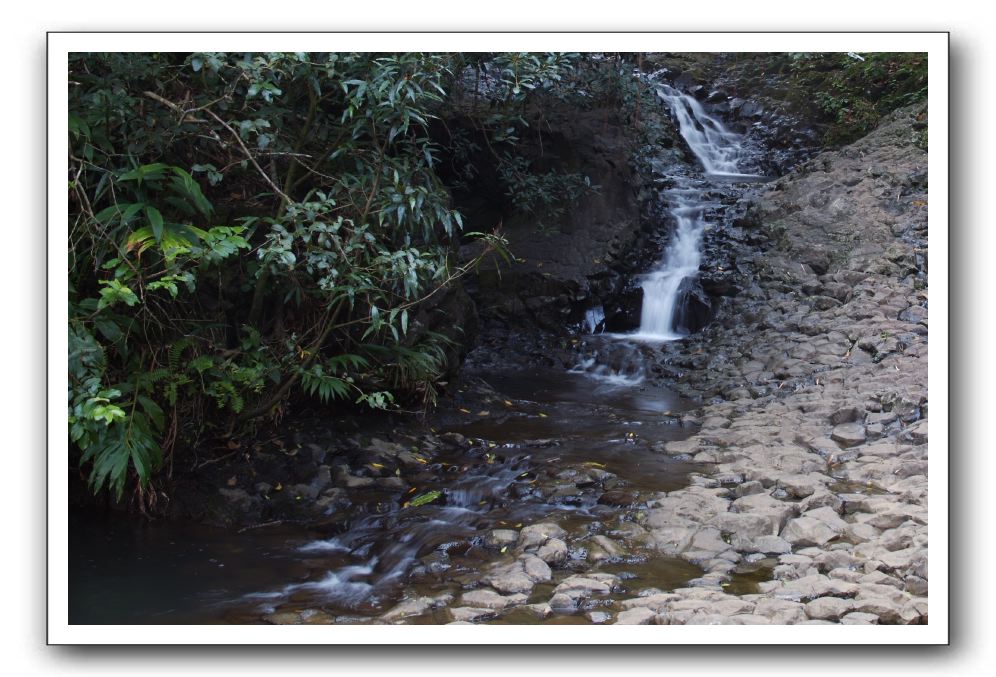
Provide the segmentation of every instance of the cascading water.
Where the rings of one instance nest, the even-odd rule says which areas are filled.
[[[705,173],[709,175],[739,175],[737,160],[740,154],[740,136],[726,129],[720,121],[706,113],[701,104],[692,96],[682,93],[668,85],[658,85],[657,94],[673,112],[678,123],[680,133],[690,148],[702,164]]]
[[[671,244],[658,267],[642,278],[643,299],[640,328],[633,338],[652,340],[673,340],[681,337],[676,310],[682,291],[682,281],[697,276],[701,259],[700,249],[706,210],[714,205],[705,200],[711,177],[741,177],[737,163],[740,152],[738,136],[728,130],[716,119],[708,115],[697,100],[667,85],[659,85],[657,94],[673,111],[681,134],[702,165],[705,175],[696,177],[674,176],[675,186],[662,195],[671,205],[670,212],[676,223]]]
[[[665,84],[656,84],[656,91],[661,101],[672,111],[680,133],[699,162],[701,169],[684,167],[661,176],[670,186],[659,194],[675,222],[670,244],[657,267],[638,278],[643,294],[639,329],[634,333],[605,335],[611,342],[597,342],[597,349],[579,361],[572,370],[611,386],[629,387],[642,385],[646,377],[647,354],[642,353],[647,344],[681,339],[695,323],[688,321],[686,298],[690,284],[698,275],[702,256],[701,246],[707,218],[722,207],[722,195],[729,193],[730,183],[752,182],[764,177],[742,173],[739,162],[749,161],[741,147],[741,137],[728,129],[717,119],[708,114],[695,98]],[[589,310],[585,319],[590,334],[598,334],[595,310]]]

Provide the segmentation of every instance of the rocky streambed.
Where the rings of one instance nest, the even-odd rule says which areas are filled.
[[[821,154],[760,192],[745,214],[708,235],[703,275],[725,267],[742,292],[722,300],[715,321],[705,332],[660,347],[656,372],[686,396],[701,398],[702,406],[681,418],[684,425],[699,427],[688,439],[664,442],[661,453],[698,464],[685,487],[636,496],[600,534],[573,535],[574,541],[590,538],[593,554],[557,576],[560,560],[542,557],[569,547],[572,539],[557,523],[542,522],[505,535],[511,552],[487,568],[481,586],[445,603],[454,622],[478,621],[525,607],[538,618],[565,614],[591,622],[682,624],[691,623],[778,623],[910,624],[928,622],[927,478],[928,474],[926,156],[915,141],[922,109],[896,111],[870,136],[841,150]],[[675,587],[634,573],[654,558],[672,558],[699,567],[702,573]]]
[[[436,414],[422,425],[383,419],[310,420],[287,425],[273,438],[237,443],[208,455],[174,499],[178,515],[225,530],[175,532],[160,524],[151,550],[147,532],[123,536],[133,544],[122,570],[150,558],[180,585],[136,611],[135,598],[111,605],[99,579],[79,575],[76,609],[102,598],[108,613],[78,622],[135,622],[135,613],[155,622],[320,623],[776,623],[927,623],[927,157],[916,141],[922,110],[908,107],[892,114],[873,134],[847,147],[818,155],[776,181],[753,187],[739,203],[720,193],[721,215],[703,234],[699,282],[712,320],[703,330],[677,341],[636,344],[584,332],[566,335],[547,321],[532,335],[483,315],[484,332]],[[518,286],[513,297],[538,318],[556,297]],[[84,573],[101,569],[107,549],[97,540],[79,560]],[[602,287],[590,281],[567,286],[593,295]],[[556,275],[537,274],[538,283],[559,289]],[[489,286],[477,291],[479,299],[504,293]],[[550,317],[573,316],[559,306]]]

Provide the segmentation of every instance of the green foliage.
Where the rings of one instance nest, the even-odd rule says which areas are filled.
[[[541,173],[532,171],[528,160],[520,156],[505,155],[499,165],[499,173],[504,183],[507,197],[515,206],[515,210],[535,216],[537,227],[543,229],[543,220],[557,220],[564,215],[569,205],[590,191],[597,190],[597,186],[592,185],[589,177],[579,172],[562,172],[553,170]]]
[[[456,263],[452,252],[473,236],[484,242],[484,254],[503,253],[504,241],[497,234],[462,235],[463,221],[436,169],[444,149],[431,132],[467,59],[457,54],[274,53],[70,54],[68,133],[70,142],[70,361],[68,403],[70,441],[94,491],[108,487],[119,499],[133,477],[141,496],[180,440],[192,445],[205,430],[232,430],[260,417],[276,416],[301,399],[342,400],[377,409],[396,408],[414,399],[429,404],[447,367],[447,337],[429,331],[420,310],[426,299],[444,291],[476,262]],[[554,74],[557,58],[525,67],[505,64],[518,102]]]
[[[830,124],[826,139],[827,143],[836,145],[850,142],[866,134],[874,128],[882,117],[897,108],[924,100],[927,94],[927,55],[922,53],[794,53],[789,55],[788,69],[792,91],[802,98],[797,103],[807,106],[812,105]]]
[[[402,410],[433,405],[461,332],[452,322],[433,327],[427,307],[485,256],[509,257],[499,233],[464,232],[464,217],[453,205],[450,190],[475,177],[479,155],[487,152],[510,208],[528,214],[539,224],[560,218],[568,205],[596,188],[582,172],[543,152],[543,135],[550,127],[551,101],[587,109],[633,101],[632,66],[619,57],[553,53],[202,53],[71,54],[69,59],[70,359],[68,402],[70,440],[95,492],[107,487],[120,498],[131,480],[141,497],[180,442],[191,446],[206,432],[230,433],[308,402]],[[481,255],[459,262],[456,252],[476,239]],[[439,170],[444,160],[459,167],[447,186]]]

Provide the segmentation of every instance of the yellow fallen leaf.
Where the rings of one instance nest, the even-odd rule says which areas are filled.
[[[385,467],[384,465],[379,463],[374,462],[370,464],[371,467],[377,469],[381,469]]]
[[[508,400],[504,400],[504,404],[507,406],[513,406],[513,404],[512,402]]]
[[[540,412],[539,411],[539,416],[544,418],[548,417],[548,415],[544,413]]]
[[[489,415],[489,411],[484,410],[477,413],[478,416],[487,416]]]
[[[500,551],[501,553],[505,553],[507,551],[508,547],[509,546],[503,546]]]
[[[470,410],[469,410],[465,408],[459,408],[459,411],[466,413],[471,413]]]

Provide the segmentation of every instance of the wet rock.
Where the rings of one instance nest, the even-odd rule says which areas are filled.
[[[756,546],[758,539],[768,536],[772,536],[773,528],[772,521],[766,516],[748,513],[726,513],[717,517],[712,523],[720,529],[724,539],[736,550],[740,552],[757,552]]]
[[[500,592],[505,594],[516,593],[527,593],[531,591],[536,582],[524,572],[512,570],[513,571],[504,571],[487,576],[486,582]]]
[[[782,531],[781,537],[795,546],[822,545],[836,537],[839,534],[824,522],[810,517],[800,517],[790,521]]]
[[[464,593],[460,598],[461,605],[471,607],[492,609],[498,611],[502,610],[510,605],[523,604],[526,599],[526,595],[517,595],[503,596],[491,590],[485,589],[478,589]]]
[[[606,574],[591,574],[587,575],[577,575],[568,577],[555,588],[554,593],[563,593],[573,598],[582,597],[586,598],[595,595],[605,595],[611,592],[614,584],[618,581],[617,577]]]
[[[561,539],[567,534],[560,526],[551,522],[546,523],[539,523],[530,525],[523,528],[518,535],[518,548],[524,550],[544,545],[549,539]]]
[[[928,581],[916,575],[910,575],[905,577],[904,582],[904,590],[912,595],[924,597],[928,594]]]
[[[819,520],[828,526],[838,534],[842,532],[848,527],[848,523],[844,521],[834,509],[828,506],[824,506],[809,510],[803,513],[803,517],[807,517]]]
[[[863,415],[863,410],[856,406],[845,406],[834,411],[829,418],[831,423],[835,426],[841,424],[859,421]]]
[[[762,483],[756,480],[752,480],[739,485],[734,490],[734,495],[738,498],[755,494],[761,493],[764,491],[764,487]]]
[[[496,529],[488,532],[485,536],[484,541],[486,546],[498,549],[515,545],[519,538],[519,533],[514,530],[502,529]]]
[[[903,609],[904,603],[894,601],[884,597],[867,597],[869,598],[857,599],[853,602],[855,611],[876,616],[881,622],[888,623],[897,623],[901,622],[901,613]]]
[[[845,448],[857,446],[864,443],[866,439],[866,435],[864,425],[857,423],[844,423],[834,427],[830,438]]]
[[[569,552],[566,544],[558,538],[551,538],[535,552],[537,557],[549,565],[554,566],[558,566],[562,564],[566,561]]]
[[[612,614],[604,611],[591,611],[586,614],[586,617],[594,624],[605,624],[612,618]]]
[[[823,487],[823,483],[816,478],[806,475],[783,475],[778,478],[776,486],[785,490],[788,495],[794,498],[800,499],[808,497]]]
[[[790,543],[784,539],[777,536],[765,535],[757,538],[754,542],[754,551],[767,554],[785,554],[791,552],[792,547]]]
[[[805,612],[811,619],[835,621],[839,620],[843,615],[849,612],[853,609],[853,604],[851,601],[835,597],[821,597],[808,602],[805,606]]]
[[[620,612],[615,623],[624,625],[628,624],[637,625],[644,625],[653,623],[656,618],[657,614],[646,607],[637,607]]]
[[[852,612],[845,615],[841,619],[841,623],[844,625],[873,625],[878,624],[880,618],[876,615],[871,613],[859,612]]]
[[[452,607],[448,610],[451,617],[454,621],[471,622],[494,617],[496,613],[495,609],[485,608],[463,607]]]
[[[456,432],[447,432],[440,435],[441,441],[454,448],[461,448],[466,447],[469,443],[465,436]]]
[[[549,581],[552,577],[552,573],[549,565],[537,556],[526,555],[520,560],[525,574],[530,577],[533,581],[540,582]]]
[[[337,467],[335,473],[335,481],[337,485],[350,489],[360,489],[375,486],[375,478],[357,476],[350,473],[350,469],[346,466],[342,465]]]
[[[734,501],[731,506],[731,510],[740,513],[746,513],[759,515],[767,519],[771,525],[771,534],[780,533],[790,517],[794,516],[797,510],[796,506],[784,502],[762,493],[742,497]]]
[[[404,480],[399,477],[382,477],[375,480],[376,485],[380,487],[388,490],[401,492],[407,489],[408,485]]]
[[[758,599],[755,604],[754,614],[765,618],[774,624],[796,624],[805,622],[808,618],[803,604],[791,601],[779,599]]]
[[[421,615],[432,609],[435,604],[435,600],[430,597],[419,597],[402,602],[381,616],[381,619],[386,622],[395,622],[407,618]]]
[[[901,621],[906,624],[928,624],[928,601],[925,597],[911,600],[905,604],[900,612]]]
[[[262,617],[262,620],[267,623],[275,625],[282,625],[299,624],[301,621],[299,612],[284,611],[268,614]]]
[[[659,593],[627,600],[624,600],[620,605],[625,609],[630,609],[640,607],[645,607],[659,613],[667,609],[670,604],[680,599],[679,595],[672,593]]]
[[[712,302],[708,294],[703,289],[699,279],[690,277],[684,279],[680,284],[677,294],[673,320],[675,329],[680,333],[694,333],[699,331],[709,323],[713,316],[713,309]]]
[[[638,494],[635,490],[615,489],[616,490],[606,491],[599,497],[598,502],[600,504],[612,506],[622,507],[630,505],[636,502],[638,498]]]
[[[592,538],[589,543],[588,554],[589,561],[598,562],[615,559],[624,556],[626,552],[623,547],[611,539],[603,535],[597,535]]]
[[[927,443],[928,439],[928,424],[926,420],[922,420],[905,429],[899,438],[904,441],[908,441],[915,445],[922,445]]]
[[[579,598],[570,596],[565,593],[556,593],[551,598],[548,603],[549,608],[555,613],[561,614],[572,613],[577,610],[577,606]]]
[[[406,448],[401,444],[390,442],[377,438],[372,438],[366,450],[374,454],[389,457],[395,457],[399,454],[406,451]]]

